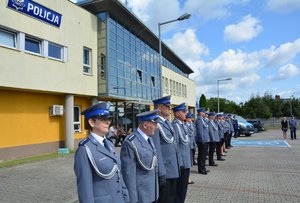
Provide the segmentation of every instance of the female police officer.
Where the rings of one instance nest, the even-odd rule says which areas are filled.
[[[75,156],[74,170],[77,178],[77,186],[79,201],[83,203],[97,202],[106,203],[110,202],[117,203],[128,202],[128,192],[123,181],[120,171],[120,159],[115,155],[114,145],[103,136],[108,132],[111,119],[109,112],[109,103],[103,102],[92,106],[81,113],[85,116],[85,125],[90,131],[90,135],[79,143]]]

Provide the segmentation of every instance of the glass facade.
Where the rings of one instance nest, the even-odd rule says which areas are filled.
[[[111,18],[107,18],[108,30],[108,82],[108,95],[115,95],[138,99],[151,101],[151,100],[160,96],[161,94],[161,70],[159,67],[159,54],[148,45],[115,20]]]

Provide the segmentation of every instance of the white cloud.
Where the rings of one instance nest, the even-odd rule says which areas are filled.
[[[298,0],[268,0],[267,4],[267,8],[272,11],[274,11],[280,13],[285,13],[294,11],[300,9],[300,1]]]
[[[299,74],[299,70],[295,65],[291,64],[287,64],[287,65],[280,67],[278,71],[278,75],[276,76],[268,76],[267,79],[272,80],[281,80],[291,78],[297,76]]]
[[[236,24],[232,24],[225,27],[224,34],[224,38],[229,41],[232,42],[237,42],[248,41],[256,37],[262,30],[263,29],[259,22],[259,20],[255,18],[250,15],[246,15],[248,16],[243,17],[242,21]]]
[[[268,49],[264,49],[259,52],[259,55],[267,60],[266,65],[267,67],[271,67],[285,64],[286,63],[293,59],[300,51],[300,38],[298,39],[297,39],[293,42],[288,42],[284,44],[280,45],[277,49],[275,46],[272,46]]]
[[[165,43],[170,47],[172,47],[172,49],[180,58],[190,60],[190,59],[195,60],[199,60],[202,55],[208,55],[209,53],[209,49],[203,44],[198,41],[196,34],[196,30],[191,29],[187,29],[184,33],[179,32],[179,33],[174,34],[171,39],[165,40]]]
[[[241,4],[241,5],[246,3],[250,1],[248,0],[225,0],[227,1],[222,0],[206,1],[192,0],[188,0],[184,6],[184,10],[194,13],[198,15],[199,15],[201,20],[221,19],[223,18],[231,15],[229,7],[235,4]]]
[[[158,23],[161,22],[165,22],[177,18],[183,13],[180,8],[180,4],[178,0],[159,0],[161,1],[155,0],[128,0],[128,8],[152,31],[156,34],[158,34]],[[164,25],[162,29],[161,28],[162,33],[173,27],[177,25],[176,21],[167,25]],[[124,3],[125,3],[125,0],[119,0]]]

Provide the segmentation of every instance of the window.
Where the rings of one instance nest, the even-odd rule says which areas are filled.
[[[33,38],[27,37],[25,37],[25,50],[30,52],[38,54],[42,54],[41,49],[42,51],[41,46],[41,41]]]
[[[165,78],[165,93],[168,94],[169,93],[169,89],[168,78]]]
[[[49,57],[61,60],[63,59],[63,47],[59,45],[55,44],[49,42],[48,47],[48,55]]]
[[[154,88],[155,86],[155,77],[153,76],[151,76],[151,84]]]
[[[100,75],[101,79],[106,79],[106,56],[103,54],[101,54],[101,60]]]
[[[142,83],[142,74],[141,70],[137,70],[138,82]]]
[[[173,80],[170,79],[170,94],[173,95]]]
[[[81,119],[80,120],[81,116],[80,118],[81,113],[80,106],[74,106],[74,132],[81,132],[81,121],[80,123]]]
[[[10,47],[16,47],[16,34],[12,32],[1,29],[0,30],[0,44],[3,45]]]
[[[83,73],[87,74],[91,74],[91,50],[87,48],[84,48],[83,51]]]

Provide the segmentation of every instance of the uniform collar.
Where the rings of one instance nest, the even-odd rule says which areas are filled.
[[[92,132],[90,132],[90,133],[96,141],[97,141],[102,145],[104,146],[104,142],[103,142],[105,138],[96,134]]]
[[[162,119],[163,123],[164,121],[165,123],[166,119],[159,115],[157,116],[161,119]]]
[[[147,141],[149,137],[150,136],[148,136],[139,128],[137,128],[137,132],[139,132],[142,137]]]

